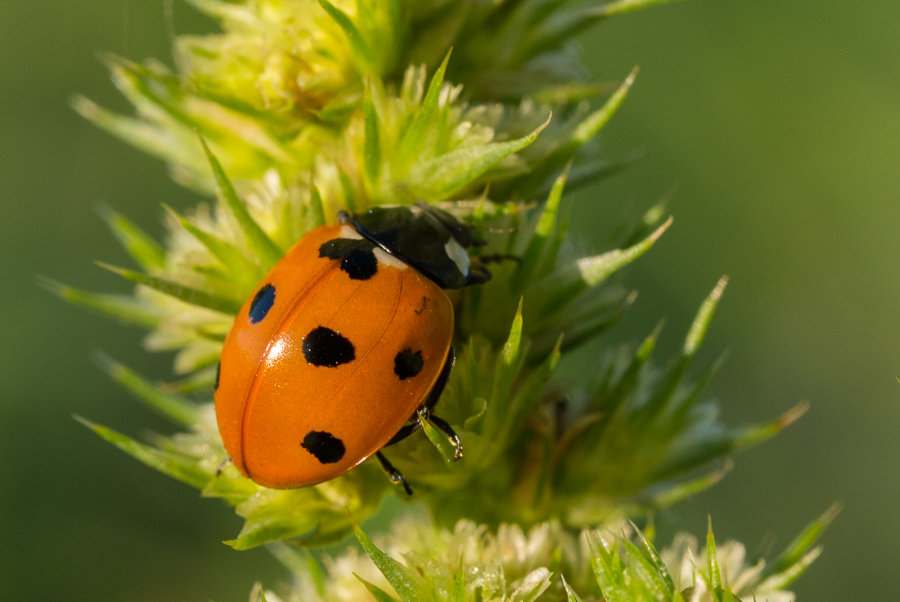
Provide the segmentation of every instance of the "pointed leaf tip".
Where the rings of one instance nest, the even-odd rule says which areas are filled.
[[[137,441],[128,436],[109,428],[92,422],[75,414],[75,419],[106,441],[142,463],[187,484],[199,489],[203,487],[209,480],[211,475],[201,467],[195,459],[186,457],[180,454],[165,451]]]
[[[97,265],[121,276],[137,284],[149,287],[161,293],[171,296],[189,304],[207,308],[228,315],[237,314],[243,304],[243,300],[229,298],[195,288],[184,285],[175,281],[162,278],[139,272],[118,267],[98,260]]]
[[[805,401],[796,405],[780,416],[770,422],[744,429],[735,437],[734,448],[741,449],[758,444],[772,437],[780,432],[804,415],[811,405]]]
[[[363,104],[364,126],[364,155],[363,160],[366,176],[373,186],[377,182],[381,166],[381,136],[379,128],[379,119],[372,95],[371,83],[367,82]]]
[[[779,429],[783,429],[789,426],[804,415],[809,409],[811,404],[807,401],[802,401],[789,410],[784,414],[778,418],[776,422]]]
[[[622,105],[636,78],[638,71],[638,67],[634,67],[618,88],[601,107],[586,117],[574,130],[567,146],[572,150],[576,149],[592,138],[600,132]]]
[[[274,265],[281,257],[283,253],[253,218],[231,182],[221,164],[212,152],[202,134],[198,130],[197,134],[214,176],[219,191],[229,210],[237,221],[250,247],[259,257],[264,266]]]
[[[842,506],[836,502],[801,532],[773,562],[768,564],[761,574],[762,583],[757,587],[757,592],[763,594],[785,588],[798,578],[819,554],[822,546],[814,547],[821,536],[840,511]]]
[[[358,541],[371,560],[403,600],[418,600],[425,599],[416,584],[409,569],[399,562],[378,548],[358,525],[353,523],[353,532]]]
[[[318,0],[319,4],[332,19],[343,31],[356,54],[366,66],[372,66],[374,62],[372,49],[359,29],[348,14],[327,0]]]
[[[82,307],[102,313],[127,323],[153,328],[157,326],[160,318],[155,308],[149,306],[141,300],[129,295],[110,294],[89,292],[66,285],[49,278],[38,275],[36,279],[37,284],[66,301]]]
[[[722,585],[721,575],[717,557],[717,551],[715,538],[712,525],[711,515],[708,515],[708,527],[706,544],[707,566],[708,576],[710,580],[711,589],[715,592],[721,589]]]
[[[91,358],[109,377],[128,391],[135,397],[163,416],[182,426],[190,426],[198,421],[198,407],[191,401],[183,397],[171,393],[146,379],[134,371],[100,351],[94,351]]]
[[[97,207],[97,212],[106,223],[108,227],[129,255],[142,267],[146,269],[160,269],[165,267],[166,253],[164,247],[147,234],[130,220],[107,205],[102,204]]]
[[[655,5],[672,2],[675,0],[614,0],[598,7],[590,13],[599,17],[609,17],[623,14]]]
[[[98,425],[80,415],[76,414],[72,414],[72,418],[87,428],[91,430],[96,432],[96,428]]]
[[[582,602],[582,599],[578,595],[571,587],[566,580],[565,577],[561,575],[561,579],[567,596],[567,602]]]
[[[502,349],[501,356],[505,365],[509,366],[513,364],[518,357],[521,345],[522,332],[523,328],[523,316],[522,311],[523,309],[524,297],[521,297],[513,320],[510,329],[508,338]]]
[[[502,142],[493,142],[476,146],[463,146],[444,154],[415,165],[409,174],[409,185],[412,193],[422,200],[443,200],[473,184],[483,175],[507,157],[531,145],[550,122],[549,116],[546,121],[530,133],[520,138]]]
[[[702,342],[716,308],[728,283],[728,276],[722,276],[702,304],[690,328],[684,344],[682,352],[685,357],[692,357],[696,352]]]
[[[674,222],[671,216],[653,232],[643,240],[633,246],[622,249],[616,249],[597,256],[583,258],[577,261],[577,266],[581,274],[582,279],[587,286],[593,286],[603,281],[615,272],[644,254],[662,235]]]

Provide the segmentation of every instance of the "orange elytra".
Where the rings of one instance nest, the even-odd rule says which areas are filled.
[[[294,488],[316,484],[340,476],[375,454],[392,480],[411,492],[405,480],[378,450],[417,431],[426,417],[449,437],[461,457],[459,439],[447,423],[429,414],[446,382],[453,359],[454,307],[442,288],[457,288],[486,281],[491,275],[482,267],[472,268],[466,248],[479,244],[471,227],[433,207],[419,204],[401,207],[377,207],[361,214],[340,213],[340,223],[318,227],[301,238],[267,274],[237,315],[223,347],[214,388],[218,427],[228,454],[239,471],[261,485],[274,488]]]

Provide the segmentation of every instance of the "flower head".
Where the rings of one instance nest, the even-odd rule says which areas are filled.
[[[722,424],[703,390],[713,370],[693,378],[689,368],[727,281],[721,278],[702,305],[678,355],[663,368],[651,361],[658,330],[638,345],[596,358],[590,376],[571,384],[554,379],[561,359],[617,322],[634,299],[618,272],[650,250],[671,223],[659,203],[619,239],[583,257],[566,241],[571,186],[608,174],[618,163],[598,159],[591,144],[630,92],[635,72],[613,88],[588,81],[568,38],[585,25],[654,0],[609,2],[348,0],[190,0],[222,25],[220,34],[177,38],[177,69],[109,58],[113,80],[137,110],[134,118],[113,114],[82,98],[75,107],[99,125],[167,161],[176,180],[210,196],[210,202],[181,213],[166,207],[166,238],[158,243],[111,209],[105,217],[138,269],[105,266],[136,284],[134,295],[95,294],[48,282],[63,297],[148,328],[147,348],[175,352],[174,378],[159,385],[104,357],[99,363],[124,387],[175,422],[183,432],[144,443],[85,421],[98,434],[140,460],[234,506],[244,526],[229,544],[242,549],[289,539],[311,546],[338,542],[354,528],[347,510],[359,521],[376,513],[384,498],[397,490],[372,460],[342,476],[312,487],[277,491],[252,482],[228,464],[210,403],[223,341],[240,307],[287,250],[313,228],[335,220],[339,210],[360,211],[382,204],[435,203],[481,232],[487,244],[472,249],[471,260],[488,267],[494,277],[484,285],[453,292],[457,362],[440,402],[440,413],[458,431],[467,452],[459,463],[433,422],[424,422],[425,437],[412,437],[390,448],[393,461],[446,530],[425,537],[437,550],[469,541],[473,583],[499,597],[518,590],[536,595],[549,587],[557,550],[581,549],[569,533],[661,509],[717,481],[730,454],[776,433],[802,412],[802,407],[762,427],[733,428]],[[430,564],[424,555],[416,561],[449,578],[455,566]]]

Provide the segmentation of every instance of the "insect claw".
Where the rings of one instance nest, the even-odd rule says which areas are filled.
[[[220,477],[222,473],[228,466],[233,464],[231,457],[226,457],[219,465],[216,470],[216,477]]]

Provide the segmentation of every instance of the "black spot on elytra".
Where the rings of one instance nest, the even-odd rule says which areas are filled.
[[[395,356],[394,373],[402,380],[416,376],[422,369],[424,362],[421,351],[413,352],[410,348],[405,348]]]
[[[302,351],[308,363],[316,366],[335,367],[349,362],[355,359],[355,352],[353,344],[349,340],[333,330],[323,326],[318,326],[308,333],[304,338],[302,346]]]
[[[366,280],[373,276],[377,270],[377,260],[372,250],[354,249],[344,256],[341,262],[341,269],[348,274],[351,279]]]
[[[252,301],[249,312],[249,319],[251,324],[256,324],[264,319],[274,304],[276,292],[275,288],[272,284],[267,283],[257,292]]]
[[[218,390],[219,384],[221,368],[221,361],[217,363],[216,370],[214,388],[214,392]]]
[[[366,280],[372,277],[377,271],[377,260],[373,252],[374,244],[366,239],[350,239],[336,238],[322,244],[319,249],[319,258],[340,259],[341,263],[340,267],[351,279]]]
[[[322,431],[311,431],[304,436],[301,446],[315,457],[320,463],[325,464],[335,463],[341,460],[345,453],[345,446],[341,440],[328,432]]]

